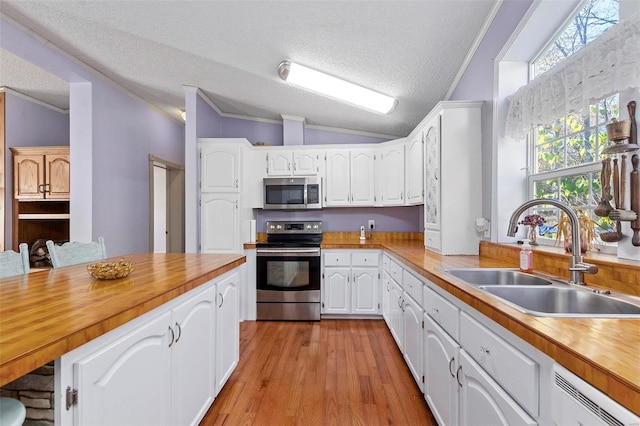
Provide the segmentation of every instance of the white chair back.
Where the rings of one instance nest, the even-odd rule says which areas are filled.
[[[102,260],[106,258],[106,251],[103,237],[99,237],[97,242],[84,243],[76,242],[68,242],[59,246],[54,244],[50,239],[46,243],[51,259],[53,267],[55,268],[83,263]]]
[[[9,277],[28,273],[30,269],[28,246],[25,242],[19,245],[19,253],[12,250],[8,250],[0,253],[0,278]]]

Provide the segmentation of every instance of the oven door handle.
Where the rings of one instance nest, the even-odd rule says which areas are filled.
[[[292,256],[315,257],[320,257],[320,249],[316,248],[304,249],[267,249],[257,249],[256,253],[258,257],[263,256],[272,256],[283,257]]]

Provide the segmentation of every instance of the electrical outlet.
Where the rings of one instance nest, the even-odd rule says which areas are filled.
[[[369,221],[368,219],[368,224],[369,230],[374,230],[375,228],[375,220],[371,219]]]

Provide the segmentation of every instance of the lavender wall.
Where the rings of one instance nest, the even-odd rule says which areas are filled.
[[[223,117],[221,125],[221,137],[228,138],[246,138],[250,143],[262,142],[268,145],[283,145],[283,126],[279,123],[275,123],[234,118],[227,117]]]
[[[297,211],[258,210],[256,216],[258,232],[266,232],[266,221],[279,220],[318,220],[323,221],[323,232],[359,232],[360,226],[367,226],[369,218],[375,220],[376,232],[422,232],[421,224],[423,211],[420,205],[403,207],[357,208],[327,208],[319,210]]]
[[[5,247],[11,248],[12,234],[12,224],[13,172],[11,151],[7,148],[12,147],[37,146],[69,146],[69,118],[68,114],[60,112],[7,92],[5,96],[5,118],[6,122],[5,135],[6,150],[5,155],[5,170],[6,182],[5,199],[6,213],[4,218],[5,222]]]
[[[180,164],[184,163],[184,130],[180,124],[162,115],[147,105],[76,63],[0,17],[0,46],[41,68],[69,82],[88,86],[70,92],[71,123],[69,132],[71,136],[71,211],[72,215],[71,238],[75,240],[74,221],[82,222],[83,226],[78,233],[94,240],[99,236],[105,236],[108,256],[117,256],[134,252],[147,252],[149,248],[149,167],[148,158],[150,154]],[[87,114],[80,114],[80,109],[73,110],[74,106],[87,109]],[[73,116],[88,118],[74,123]],[[80,149],[82,144],[90,144],[90,149]],[[73,182],[87,182],[91,185],[77,185]],[[80,217],[74,217],[76,211],[81,212]],[[78,139],[73,135],[88,135]],[[81,207],[74,211],[74,205]]]
[[[484,218],[491,218],[491,202],[493,194],[492,181],[492,158],[493,122],[494,70],[494,61],[533,2],[529,0],[505,0],[500,8],[467,68],[451,96],[449,100],[483,100],[482,117],[482,128],[483,200],[482,212]]]

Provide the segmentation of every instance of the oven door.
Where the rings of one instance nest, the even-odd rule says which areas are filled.
[[[320,247],[310,248],[260,248],[256,250],[257,259],[256,266],[257,294],[258,302],[292,301],[319,302],[321,274],[320,269]]]

